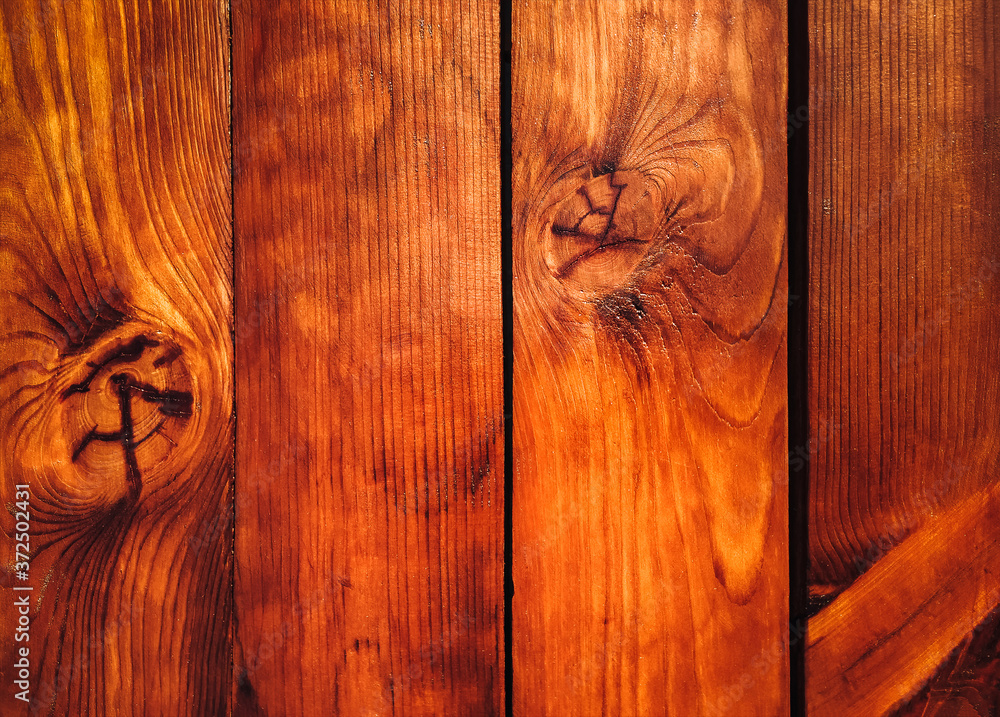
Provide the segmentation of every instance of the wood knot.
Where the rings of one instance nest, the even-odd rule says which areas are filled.
[[[165,461],[179,442],[195,409],[191,377],[183,359],[183,351],[178,343],[164,332],[128,325],[95,344],[85,356],[73,357],[65,372],[65,386],[59,394],[62,431],[69,460],[75,468],[72,492],[100,503],[115,502],[126,495],[134,503],[142,493],[143,479]]]
[[[645,257],[659,227],[668,219],[661,186],[650,176],[638,171],[615,171],[591,177],[558,204],[543,239],[543,257],[553,276],[572,288],[588,291],[602,292],[623,286]]]
[[[569,193],[544,213],[541,246],[543,258],[550,273],[568,288],[599,296],[640,284],[647,274],[657,274],[656,284],[663,284],[663,274],[672,272],[677,261],[670,258],[682,252],[713,271],[726,272],[746,249],[760,201],[760,189],[758,181],[738,182],[732,145],[724,139],[679,142],[661,155],[650,157],[642,169],[592,170],[583,177],[572,180]],[[731,202],[736,194],[746,201]]]

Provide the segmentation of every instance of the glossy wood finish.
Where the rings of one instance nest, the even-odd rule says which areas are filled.
[[[1000,490],[995,486],[982,495],[977,494],[933,518],[885,556],[809,623],[807,650],[808,714],[812,717],[864,717],[888,714],[910,697],[933,676],[956,647],[1000,604]],[[987,717],[991,711],[962,713]],[[987,654],[995,651],[995,646],[986,645]]]
[[[1000,662],[997,658],[996,647],[1000,642],[1000,609],[994,609],[993,613],[964,638],[948,660],[920,692],[916,695],[897,713],[897,717],[947,717],[965,714],[969,715],[1000,714]]]
[[[514,3],[512,64],[514,341],[513,610],[514,714],[522,717],[576,715],[773,715],[788,710],[787,610],[788,590],[785,324],[787,292],[785,259],[785,12],[780,2],[629,2],[614,3],[540,2]]]
[[[815,0],[811,3],[810,410],[812,422],[810,509],[810,576],[813,594],[831,597],[851,586],[812,622],[807,660],[809,701],[815,714],[881,714],[917,690],[974,624],[996,606],[995,559],[988,544],[997,482],[1000,404],[997,356],[1000,349],[998,198],[994,180],[1000,168],[997,93],[999,6],[986,0],[844,2]]]
[[[816,584],[846,585],[936,511],[977,492],[997,478],[1000,402],[996,355],[1000,349],[998,201],[992,178],[1000,167],[996,94],[998,8],[987,0],[851,3],[812,2],[813,48],[811,134],[811,355],[813,436],[811,524],[812,580]]]
[[[448,0],[375,4],[325,0],[238,0],[233,7],[238,417],[236,527],[235,715],[500,715],[504,702],[503,613],[503,420],[500,274],[498,6],[490,1],[466,8]]]
[[[0,713],[27,713],[12,691],[18,588],[29,587],[31,692],[36,713],[110,715],[499,714],[504,708],[503,567],[504,465],[500,277],[498,4],[435,0],[374,4],[331,0],[141,3],[0,1],[0,533],[15,545],[20,484],[30,486],[30,570],[5,561],[0,584]],[[785,371],[785,12],[782,2],[709,0],[528,3],[514,7],[513,130],[514,413],[513,630],[514,715],[780,714],[788,710]],[[811,715],[991,714],[997,700],[990,639],[998,608],[999,307],[997,9],[989,0],[811,2],[810,443],[790,455],[810,465],[810,588],[826,606],[809,624],[808,691]],[[232,222],[238,237],[237,320],[233,322]],[[233,483],[234,399],[239,406],[238,481]]]
[[[0,616],[0,713],[67,715],[225,715],[230,692],[231,492],[233,420],[231,263],[226,12],[219,3],[64,2],[4,0],[0,5],[0,482],[4,563]],[[19,578],[7,546],[14,543],[16,484],[30,486],[30,564],[27,581]],[[29,705],[14,696],[15,649],[29,648]],[[15,642],[15,598],[30,594],[30,640]]]

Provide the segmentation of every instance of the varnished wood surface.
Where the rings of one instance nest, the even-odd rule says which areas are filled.
[[[910,697],[928,681],[957,646],[1000,604],[1000,489],[994,487],[983,495],[974,495],[928,521],[870,569],[809,623],[807,650],[808,714],[812,717],[864,717],[887,714]],[[986,717],[991,711],[967,713]]]
[[[852,3],[812,1],[811,221],[811,411],[813,431],[810,539],[812,582],[840,587],[850,582],[932,514],[981,489],[997,477],[1000,407],[997,355],[1000,349],[998,198],[993,181],[1000,164],[996,94],[999,6],[988,0]]]
[[[681,2],[665,4],[634,1],[617,3],[531,2],[514,4],[512,77],[514,334],[513,617],[514,714],[520,717],[579,715],[778,715],[788,710],[787,609],[788,590],[785,323],[785,12],[781,2]]]
[[[986,0],[847,2],[813,0],[810,6],[811,47],[810,178],[810,416],[810,577],[813,593],[833,595],[851,586],[811,622],[807,664],[810,713],[879,715],[916,692],[981,617],[997,606],[994,557],[984,535],[992,530],[1000,435],[997,357],[1000,353],[998,198],[997,36],[1000,6]]]
[[[500,275],[498,7],[493,1],[470,6],[448,1],[371,4],[325,0],[238,0],[233,6],[238,428],[236,523],[235,715],[492,715],[503,711],[503,421]]]
[[[1000,714],[1000,660],[997,655],[1000,644],[1000,609],[995,608],[992,614],[965,637],[932,679],[895,713],[895,717],[953,717],[996,714]]]
[[[31,586],[31,691],[37,711],[52,714],[225,714],[233,697],[237,714],[498,714],[503,704],[502,521],[497,7],[438,2],[382,6],[328,2],[234,3],[235,214],[230,203],[227,6],[4,1],[0,6],[0,187],[0,431],[4,537],[14,544],[17,484],[31,486],[31,570],[21,582],[15,562],[3,564],[3,600]],[[787,709],[784,376],[784,14],[781,4],[685,0],[666,7],[633,0],[618,4],[517,4],[514,25],[514,245],[515,315],[514,636],[516,714],[773,714]],[[963,697],[993,669],[969,631],[995,608],[998,344],[996,8],[986,0],[812,2],[811,406],[811,578],[815,592],[839,596],[810,624],[809,690],[813,714],[885,714],[923,693],[926,710],[990,712],[989,700]],[[235,217],[241,265],[237,327],[241,481],[232,492],[231,229]],[[2,613],[2,714],[25,712],[11,690],[16,611]],[[957,645],[965,678],[940,668]],[[230,531],[237,509],[236,584]]]
[[[231,499],[232,435],[231,258],[226,11],[220,3],[65,2],[0,2],[0,485],[4,550],[0,618],[0,713],[7,715],[225,715],[230,692],[231,538],[227,507]],[[7,547],[14,544],[17,484],[27,484],[30,497],[30,570],[23,581]],[[14,666],[21,647],[29,648],[29,704],[15,698]],[[15,642],[16,597],[30,594],[30,640]]]

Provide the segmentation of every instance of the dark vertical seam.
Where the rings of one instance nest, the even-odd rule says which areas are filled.
[[[788,168],[788,258],[789,265],[788,348],[788,441],[796,456],[802,453],[796,449],[802,448],[806,458],[793,470],[789,463],[789,537],[790,693],[790,712],[793,717],[806,715],[805,694],[805,645],[804,632],[807,606],[808,534],[808,490],[810,447],[808,404],[808,310],[809,303],[808,244],[809,117],[801,119],[800,109],[809,104],[809,66],[810,60],[808,6],[806,0],[794,0],[788,4],[788,111],[789,115],[787,156]]]
[[[513,682],[512,611],[514,588],[512,572],[513,538],[512,534],[513,478],[512,430],[513,426],[513,338],[512,201],[511,55],[511,23],[512,9],[510,0],[499,0],[500,80],[501,260],[502,329],[503,339],[504,464],[504,646],[505,714],[509,717],[513,716]]]

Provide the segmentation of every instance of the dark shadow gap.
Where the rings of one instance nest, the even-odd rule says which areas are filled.
[[[504,602],[505,714],[509,717],[513,714],[512,606],[514,591],[512,572],[513,541],[512,536],[513,466],[512,443],[513,359],[512,182],[511,74],[511,21],[512,9],[510,0],[499,0],[500,20],[500,117],[501,139],[500,153],[501,187],[501,264],[503,335],[504,463]]]
[[[788,250],[789,272],[788,341],[789,547],[790,590],[789,603],[790,627],[790,714],[794,717],[806,717],[805,656],[805,635],[808,592],[808,491],[810,447],[808,403],[808,303],[809,280],[808,272],[809,86],[809,45],[808,4],[806,0],[791,0],[788,7]]]

